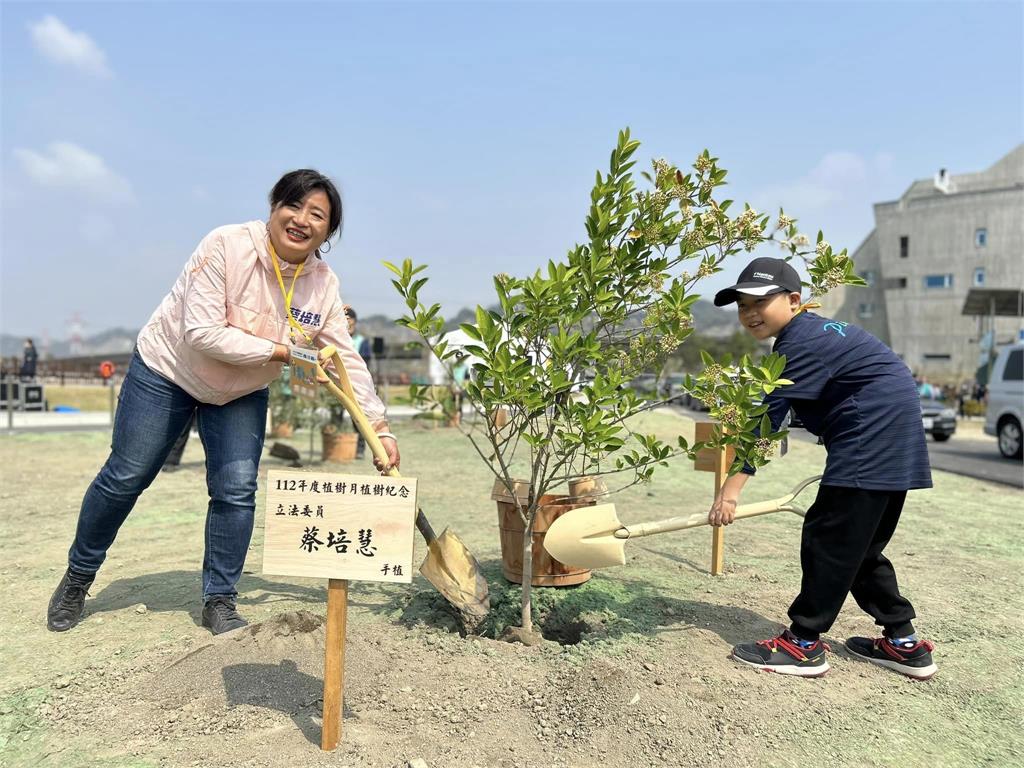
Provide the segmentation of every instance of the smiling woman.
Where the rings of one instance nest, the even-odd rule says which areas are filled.
[[[270,193],[271,213],[267,228],[281,258],[292,264],[303,263],[311,249],[318,250],[331,239],[339,231],[342,221],[342,205],[339,193],[333,184],[325,185],[321,181],[326,179],[315,171],[303,170],[287,174],[279,180]]]
[[[55,632],[69,630],[82,619],[86,592],[138,497],[155,478],[172,447],[195,414],[206,455],[206,477],[209,496],[202,577],[203,622],[215,635],[247,624],[236,610],[236,589],[253,529],[258,470],[262,450],[268,398],[267,385],[278,377],[290,356],[290,345],[337,347],[357,397],[375,430],[382,433],[390,464],[397,467],[400,456],[364,361],[353,346],[336,277],[320,255],[342,225],[341,197],[331,180],[312,169],[286,173],[271,190],[269,220],[219,227],[203,239],[171,289],[140,334],[116,410],[111,454],[84,496],[67,570],[48,606],[48,627]]]

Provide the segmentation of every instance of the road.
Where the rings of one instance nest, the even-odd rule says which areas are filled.
[[[929,436],[927,442],[931,467],[935,469],[1024,489],[1024,466],[1021,461],[1005,459],[999,452],[995,438],[984,435],[980,430],[968,431],[973,424],[955,434],[946,442],[937,442]],[[817,438],[802,429],[793,429],[790,433],[792,439],[816,442]]]
[[[983,434],[979,421],[958,422],[958,431],[946,442],[940,443],[928,436],[927,444],[931,466],[935,469],[1024,489],[1024,465],[1021,461],[1004,459],[999,452],[995,438]],[[802,429],[793,429],[790,433],[791,439],[816,442],[817,438]],[[707,413],[693,412],[679,406],[679,411],[692,418],[707,419]]]

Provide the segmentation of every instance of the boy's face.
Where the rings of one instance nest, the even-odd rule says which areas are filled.
[[[755,339],[762,340],[777,336],[793,317],[800,304],[800,293],[779,293],[766,296],[753,296],[740,293],[737,299],[738,315],[740,323]]]

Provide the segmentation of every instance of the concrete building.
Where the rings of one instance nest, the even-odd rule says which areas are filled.
[[[874,204],[875,228],[852,255],[858,271],[870,284],[866,287],[844,287],[829,294],[824,310],[834,317],[861,326],[886,342],[912,369],[934,381],[953,383],[973,379],[988,345],[988,320],[961,314],[970,288],[1024,288],[1024,143],[983,172],[953,175],[942,169],[931,179],[915,181],[899,200]],[[1023,323],[1020,317],[995,318],[996,346],[1016,340]]]

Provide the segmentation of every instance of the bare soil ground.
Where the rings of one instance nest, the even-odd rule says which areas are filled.
[[[630,544],[627,565],[601,572],[580,588],[537,592],[538,623],[551,640],[535,648],[492,639],[516,617],[519,592],[501,579],[497,527],[487,471],[457,432],[402,425],[403,471],[420,479],[421,503],[438,529],[450,524],[481,560],[491,583],[494,608],[484,636],[459,636],[452,614],[419,576],[411,586],[353,583],[350,594],[343,743],[333,754],[319,751],[322,684],[324,583],[261,576],[262,504],[238,603],[252,626],[215,639],[199,625],[200,566],[206,499],[201,446],[193,439],[179,472],[161,475],[133,511],[92,589],[83,624],[63,635],[45,629],[45,604],[62,573],[82,494],[106,456],[109,436],[100,432],[0,437],[3,560],[0,564],[3,678],[0,684],[0,766],[339,766],[392,768],[419,757],[430,766],[528,767],[761,766],[1004,766],[1024,764],[1021,621],[1021,491],[937,472],[935,490],[911,493],[902,524],[888,551],[920,616],[919,630],[937,643],[938,676],[920,684],[854,660],[841,650],[844,636],[875,631],[851,600],[830,634],[832,673],[816,681],[756,673],[727,659],[731,645],[774,634],[799,584],[799,520],[778,515],[738,523],[726,531],[726,576],[708,576],[709,530],[669,534]],[[644,520],[707,509],[712,476],[681,465],[615,497],[621,519]],[[748,486],[745,501],[777,496],[822,467],[822,449],[800,442]],[[647,429],[667,435],[692,432],[692,423],[673,413],[649,416]],[[305,452],[309,439],[301,434],[291,443]],[[267,456],[262,471],[283,465]]]

